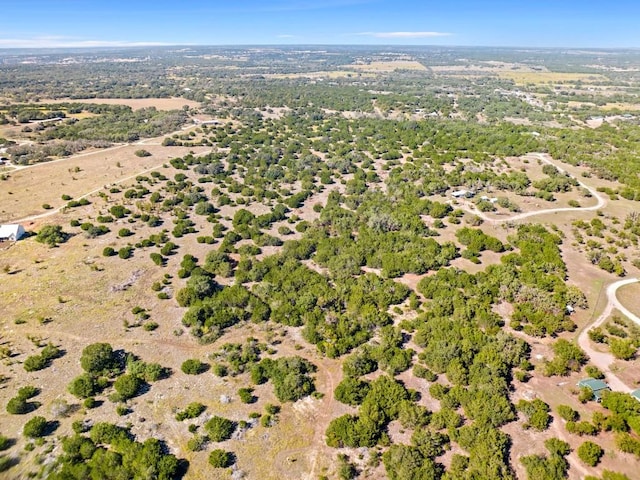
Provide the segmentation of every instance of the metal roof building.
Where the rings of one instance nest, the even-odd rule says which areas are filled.
[[[21,224],[7,224],[5,225],[0,225],[0,241],[16,241],[25,235],[25,231]]]
[[[576,385],[581,388],[586,388],[590,389],[593,393],[596,401],[600,402],[604,391],[610,390],[610,387],[602,380],[591,378],[580,380]]]

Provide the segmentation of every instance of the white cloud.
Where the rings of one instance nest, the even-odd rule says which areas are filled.
[[[429,38],[450,36],[453,34],[445,32],[423,31],[416,31],[412,32],[408,31],[399,31],[395,32],[362,32],[355,35],[364,36],[371,36],[377,38]]]
[[[126,47],[149,46],[156,46],[167,45],[166,43],[154,42],[109,41],[99,40],[85,40],[60,36],[38,36],[29,38],[0,38],[0,48],[66,48],[111,47]]]

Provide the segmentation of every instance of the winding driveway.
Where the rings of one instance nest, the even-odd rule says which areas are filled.
[[[578,338],[578,344],[588,355],[592,363],[600,369],[606,376],[608,383],[612,390],[628,393],[635,390],[624,383],[610,368],[614,360],[613,354],[598,351],[592,348],[588,334],[589,329],[600,326],[609,317],[615,308],[635,323],[640,325],[640,318],[623,306],[617,298],[616,293],[619,288],[640,281],[637,277],[613,282],[606,289],[607,305],[599,317],[590,325],[585,326]],[[506,217],[498,218],[491,217],[477,210],[473,205],[465,204],[462,208],[490,223],[500,223],[519,220],[539,215],[561,212],[595,211],[607,205],[607,199],[593,188],[576,179],[579,185],[589,191],[597,200],[597,204],[587,207],[564,207],[540,210],[511,215]],[[529,155],[555,167],[562,173],[568,173],[563,169],[554,164],[548,155],[540,153],[534,153]]]
[[[534,216],[553,213],[566,212],[594,211],[603,208],[607,203],[607,199],[593,188],[589,186],[572,176],[578,183],[582,187],[589,191],[591,195],[597,199],[597,204],[587,207],[562,207],[538,210],[529,212],[520,213],[504,217],[497,218],[489,216],[483,212],[476,209],[474,205],[470,204],[465,204],[461,207],[468,212],[478,216],[489,223],[501,223],[520,220]],[[551,161],[548,155],[540,153],[533,153],[529,155],[557,168],[560,173],[568,173]]]
[[[636,277],[615,282],[609,285],[606,290],[607,300],[607,305],[602,313],[591,325],[585,326],[578,338],[578,344],[589,356],[592,363],[605,373],[608,383],[612,390],[630,393],[633,389],[627,385],[611,371],[610,367],[614,360],[613,356],[610,353],[600,352],[592,348],[588,334],[589,329],[601,325],[611,314],[614,309],[618,310],[631,320],[640,326],[640,318],[623,306],[617,298],[616,293],[618,289],[624,286],[635,283],[640,281]]]

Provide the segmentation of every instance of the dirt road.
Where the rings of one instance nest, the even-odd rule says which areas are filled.
[[[585,327],[578,337],[578,344],[589,356],[592,363],[605,373],[608,383],[612,390],[630,393],[633,389],[623,382],[611,371],[610,367],[614,359],[610,353],[601,352],[594,350],[591,346],[588,334],[588,329],[601,325],[611,314],[614,309],[617,309],[631,320],[640,325],[640,318],[624,307],[616,297],[616,293],[619,288],[640,281],[636,277],[615,282],[609,285],[606,290],[607,300],[607,304],[601,315],[589,326]]]
[[[607,199],[593,188],[576,179],[579,185],[589,191],[592,196],[597,200],[597,204],[587,207],[563,207],[539,210],[511,215],[498,218],[490,216],[476,209],[474,204],[466,203],[461,207],[468,212],[478,216],[487,222],[493,224],[522,220],[534,216],[562,212],[596,211],[607,205]],[[557,168],[559,172],[566,173],[564,169],[555,164],[546,154],[538,153],[533,153],[529,155]]]
[[[65,209],[66,205],[61,207],[49,210],[43,213],[12,220],[11,223],[24,223],[48,217],[56,214]],[[135,178],[140,175],[159,169],[163,166],[161,164],[136,172],[136,173],[114,181],[109,184],[110,186],[114,186]],[[106,189],[102,186],[73,199],[76,200],[81,200]],[[200,153],[193,155],[196,157],[210,154],[209,151]],[[76,156],[67,158],[61,160],[69,160],[88,154],[81,154]],[[121,148],[121,146],[103,150],[106,151],[111,150],[114,148]],[[34,167],[41,164],[35,164]]]

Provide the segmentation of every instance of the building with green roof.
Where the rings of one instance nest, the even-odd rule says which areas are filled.
[[[602,392],[610,390],[610,387],[602,380],[592,378],[589,378],[581,380],[576,384],[580,388],[587,388],[593,392],[594,397],[597,402],[600,402],[602,397]]]

